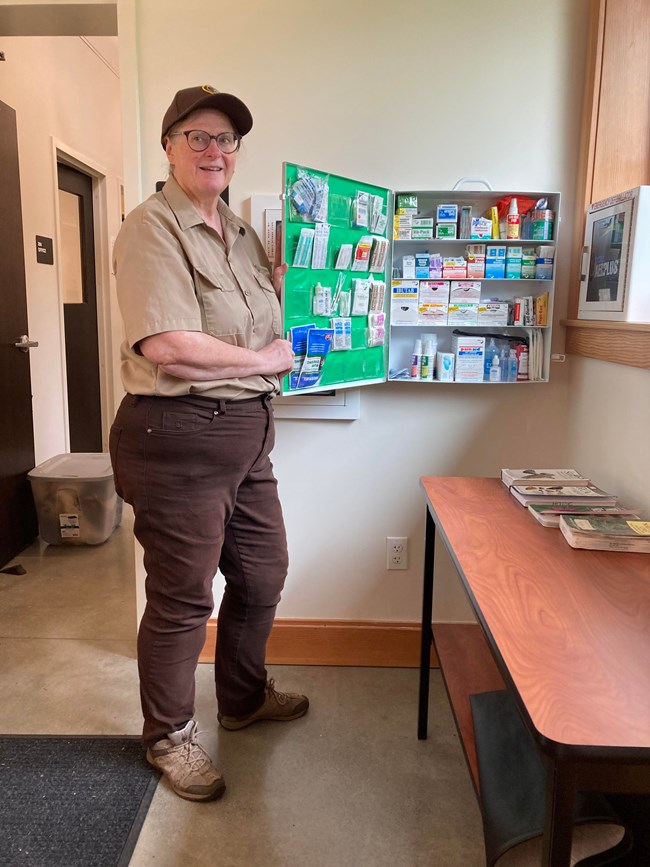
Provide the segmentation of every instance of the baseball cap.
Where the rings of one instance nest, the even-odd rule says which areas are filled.
[[[221,92],[209,85],[203,85],[183,89],[177,92],[165,114],[162,123],[161,143],[164,147],[165,136],[173,125],[195,110],[207,108],[215,109],[224,113],[230,118],[239,134],[243,136],[251,130],[253,123],[252,115],[246,105],[237,97],[231,94]]]

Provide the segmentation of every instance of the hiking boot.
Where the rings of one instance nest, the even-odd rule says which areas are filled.
[[[225,783],[222,776],[214,767],[209,756],[197,740],[197,724],[192,720],[181,730],[169,733],[167,737],[157,742],[147,750],[146,757],[149,763],[163,772],[175,793],[181,797],[193,801],[208,801],[218,799],[225,791]]]
[[[265,700],[259,709],[246,717],[237,718],[218,714],[218,720],[222,727],[229,730],[238,730],[260,720],[288,721],[296,719],[304,715],[309,707],[309,701],[307,697],[299,694],[285,693],[275,690],[274,679],[270,679],[267,683],[265,689]]]

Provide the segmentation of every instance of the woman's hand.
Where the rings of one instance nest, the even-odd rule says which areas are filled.
[[[288,265],[286,263],[275,268],[273,272],[273,278],[272,282],[278,297],[280,299],[283,286],[284,277],[288,269]]]

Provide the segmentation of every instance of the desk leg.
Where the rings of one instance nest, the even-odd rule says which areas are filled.
[[[421,636],[420,675],[418,717],[418,739],[426,739],[428,726],[428,709],[431,649],[433,639],[432,630],[433,575],[434,565],[435,537],[435,524],[427,507],[426,512],[425,546],[424,561]]]
[[[569,867],[571,860],[571,853],[576,791],[575,790],[575,774],[570,765],[545,758],[546,778],[545,821],[544,827],[542,867]]]

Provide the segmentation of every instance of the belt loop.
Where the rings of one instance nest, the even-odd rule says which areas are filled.
[[[227,401],[220,399],[219,399],[217,403],[218,409],[218,414],[222,415],[226,413],[226,409]]]

